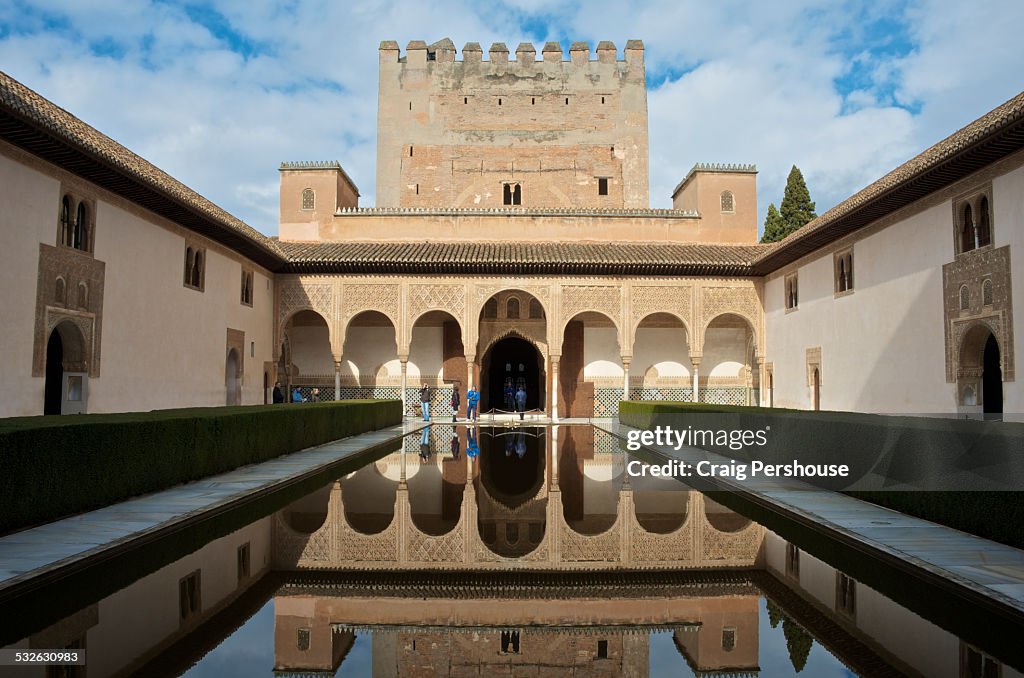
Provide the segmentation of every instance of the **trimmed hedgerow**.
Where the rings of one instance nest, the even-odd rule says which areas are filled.
[[[848,412],[798,410],[664,401],[621,401],[620,422],[645,430],[659,425],[692,426],[696,429],[731,429],[754,430],[770,427],[767,446],[733,450],[719,445],[707,449],[735,458],[763,460],[767,463],[787,463],[797,458],[802,463],[848,464],[855,476],[847,479],[831,478],[806,479],[818,486],[839,491],[911,515],[1024,549],[1024,505],[1018,492],[1005,491],[845,491],[848,486],[866,472],[881,452],[887,453],[884,466],[873,471],[896,480],[916,481],[933,470],[938,478],[948,468],[995,468],[1024,453],[1024,424],[924,417],[879,415]],[[873,462],[857,464],[858,459]]]
[[[95,414],[67,417],[25,417],[0,420],[0,534],[122,501],[130,497],[159,490],[349,436],[401,422],[401,401],[356,400],[306,404],[197,408],[133,413]]]

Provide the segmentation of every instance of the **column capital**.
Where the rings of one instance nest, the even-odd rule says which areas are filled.
[[[407,363],[409,359],[409,355],[407,354],[404,355],[399,353],[398,358],[403,365]]]

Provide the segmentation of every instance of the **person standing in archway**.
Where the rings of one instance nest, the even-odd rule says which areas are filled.
[[[460,401],[459,387],[457,383],[453,385],[451,400],[451,404],[453,412],[452,419],[453,423],[457,421],[458,410],[461,400]]]
[[[515,389],[511,378],[507,378],[505,382],[503,394],[504,394],[504,409],[509,412],[513,411],[515,407]]]
[[[423,421],[430,421],[430,404],[432,396],[432,389],[425,383],[423,383],[420,393],[420,399],[423,418]]]
[[[478,417],[478,408],[480,397],[480,395],[475,386],[471,385],[466,395],[467,401],[467,420],[477,421]]]
[[[275,404],[280,404],[284,403],[285,398],[281,386],[280,382],[275,382],[272,394],[272,402]]]
[[[524,386],[520,386],[515,395],[516,408],[520,415],[520,420],[523,420],[526,408],[527,394]]]

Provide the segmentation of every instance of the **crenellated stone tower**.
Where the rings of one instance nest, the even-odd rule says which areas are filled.
[[[612,42],[599,42],[596,60],[592,60],[589,43],[573,42],[567,62],[559,43],[547,42],[538,61],[532,43],[519,44],[513,61],[504,43],[494,43],[485,62],[479,43],[467,43],[458,62],[453,42],[447,38],[429,46],[423,41],[410,41],[403,57],[395,41],[383,41],[380,46],[376,199],[378,207],[501,207],[505,205],[542,208],[648,208],[648,124],[643,42],[628,40],[621,61]]]

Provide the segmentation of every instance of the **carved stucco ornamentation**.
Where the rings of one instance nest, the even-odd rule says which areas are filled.
[[[105,263],[94,258],[90,255],[70,248],[40,244],[37,287],[32,370],[33,377],[45,376],[46,347],[51,334],[59,323],[66,321],[78,328],[83,340],[83,361],[90,377],[100,377],[102,323],[105,274]],[[63,280],[64,294],[62,299],[56,299],[56,281],[59,276]],[[80,299],[79,289],[84,289],[84,298]]]
[[[397,329],[400,325],[401,287],[397,284],[363,283],[365,284],[345,284],[342,289],[343,319],[346,323],[354,316],[364,311],[375,310],[385,315],[390,319]]]
[[[566,323],[579,313],[585,311],[596,311],[604,314],[619,327],[621,320],[622,292],[621,286],[600,286],[596,285],[572,286],[562,286],[562,325]]]
[[[640,321],[650,314],[662,312],[673,314],[682,319],[688,330],[692,333],[692,300],[693,288],[689,285],[678,286],[636,286],[631,289],[631,319],[634,332]]]
[[[409,286],[409,309],[408,314],[411,321],[425,312],[432,310],[442,310],[448,312],[462,324],[465,305],[465,286],[457,284],[414,284]]]
[[[960,360],[960,353],[965,335],[974,327],[982,324],[997,338],[1001,352],[1003,381],[1015,380],[1011,262],[1009,245],[998,248],[985,248],[960,255],[953,261],[943,266],[943,298],[945,325],[946,380],[951,383],[957,380],[958,371],[964,376]],[[985,304],[983,286],[986,280],[990,281],[990,304]],[[967,287],[967,308],[961,309],[961,287]]]
[[[763,539],[763,528],[756,523],[752,522],[742,529],[735,532],[724,532],[716,529],[702,518],[702,540],[703,544],[702,559],[705,563],[714,562],[729,565],[742,565],[751,563]]]
[[[755,333],[759,346],[761,339],[761,305],[755,289],[751,286],[710,286],[702,288],[702,327],[706,328],[715,318],[723,314],[733,314],[738,315],[746,319]]]
[[[333,284],[329,283],[315,283],[303,282],[300,278],[279,282],[279,321],[283,321],[297,311],[307,309],[315,311],[321,315],[330,327],[334,316]]]
[[[692,565],[694,558],[694,521],[688,514],[682,525],[672,532],[663,534],[648,532],[636,519],[635,514],[631,514],[631,529],[630,556],[633,562],[649,564],[654,563],[664,563],[669,564],[683,562]]]

